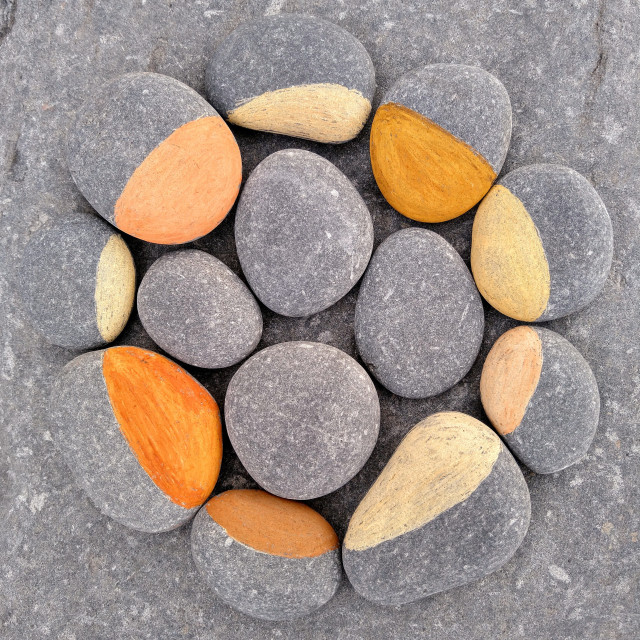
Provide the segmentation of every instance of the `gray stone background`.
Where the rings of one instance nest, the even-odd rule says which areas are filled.
[[[637,0],[497,0],[423,1],[239,0],[173,0],[0,0],[0,140],[1,186],[2,413],[0,465],[0,637],[9,639],[204,638],[377,638],[530,638],[634,638],[640,635],[638,534],[640,388],[638,322],[640,314],[640,7]],[[310,13],[333,20],[360,38],[375,62],[379,87],[376,99],[403,72],[432,61],[481,65],[502,79],[511,97],[514,115],[513,138],[504,171],[534,162],[558,162],[582,172],[596,186],[612,217],[615,237],[614,264],[604,292],[587,310],[549,325],[570,340],[585,356],[595,371],[602,396],[601,422],[587,459],[570,469],[551,476],[526,475],[532,498],[532,524],[523,545],[506,568],[476,583],[400,608],[382,608],[361,600],[345,582],[331,604],[305,620],[288,623],[260,623],[221,605],[200,582],[189,554],[189,527],[157,536],[133,533],[100,515],[75,485],[52,443],[46,420],[48,381],[74,354],[45,344],[27,322],[12,285],[18,258],[28,237],[46,221],[90,208],[75,188],[65,165],[64,138],[78,104],[104,81],[126,71],[152,70],[173,76],[202,92],[206,56],[243,19],[281,11]],[[312,503],[343,536],[349,516],[406,431],[427,414],[440,409],[459,409],[483,418],[477,391],[481,364],[492,342],[513,323],[486,307],[487,329],[481,356],[469,375],[451,391],[426,401],[401,400],[381,389],[382,423],[380,441],[365,468],[344,488]],[[370,171],[367,128],[354,142],[334,147],[234,129],[243,154],[244,178],[267,154],[291,146],[313,150],[331,160],[353,181],[373,213],[377,244],[391,232],[414,223],[393,212],[380,195]],[[332,308],[308,319],[287,319],[266,313],[263,346],[291,339],[323,340],[353,354],[354,291]],[[237,272],[232,213],[214,233],[192,245],[211,252]],[[435,227],[468,261],[472,214]],[[252,485],[226,441],[227,451],[217,490]],[[232,371],[195,370],[195,374],[221,403]],[[131,241],[140,275],[168,248]],[[134,317],[118,342],[154,347]]]

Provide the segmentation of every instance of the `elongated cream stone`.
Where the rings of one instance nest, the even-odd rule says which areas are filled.
[[[476,419],[458,412],[442,412],[426,418],[408,433],[352,516],[343,544],[343,564],[348,577],[357,592],[371,601],[392,605],[403,604],[478,579],[502,566],[514,553],[524,538],[530,518],[530,503],[528,489],[518,465],[495,433]]]

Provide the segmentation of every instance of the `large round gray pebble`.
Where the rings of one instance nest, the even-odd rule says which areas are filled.
[[[248,179],[237,208],[235,231],[237,250],[244,274],[257,297],[274,312],[288,316],[301,317],[322,311],[342,298],[355,284],[366,269],[373,248],[373,225],[368,209],[358,192],[346,177],[329,161],[311,152],[290,149],[274,153],[260,163]]]
[[[262,316],[259,306],[246,286],[224,263],[208,253],[197,250],[186,250],[167,254],[156,261],[146,273],[139,288],[137,303],[139,315],[145,329],[156,343],[169,354],[187,364],[210,369],[232,366],[247,356],[256,348],[262,333]]]
[[[282,497],[301,500],[316,498],[336,490],[352,478],[362,467],[371,454],[378,436],[380,417],[380,408],[376,390],[365,370],[352,358],[338,349],[321,343],[303,342],[287,342],[260,351],[243,364],[230,382],[225,399],[225,415],[228,434],[235,451],[249,473],[265,490]]]
[[[359,354],[373,375],[391,392],[407,398],[422,398],[439,394],[456,384],[470,369],[479,351],[483,335],[484,319],[482,303],[470,273],[457,252],[439,234],[423,229],[412,228],[399,231],[388,237],[376,250],[361,286],[357,302],[355,320],[355,336]]]

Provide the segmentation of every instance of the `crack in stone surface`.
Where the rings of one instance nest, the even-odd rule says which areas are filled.
[[[15,22],[15,16],[17,5],[17,0],[0,0],[0,45],[5,38],[11,31]]]
[[[585,123],[589,120],[597,96],[599,92],[605,77],[607,68],[608,54],[604,47],[603,28],[606,0],[599,0],[597,12],[594,27],[597,56],[596,62],[590,73],[590,87],[586,97],[584,115],[583,119]]]

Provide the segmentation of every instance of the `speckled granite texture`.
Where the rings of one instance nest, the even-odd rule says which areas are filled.
[[[640,24],[635,0],[578,1],[436,0],[373,0],[365,4],[325,0],[153,1],[6,1],[0,2],[1,210],[0,256],[2,312],[0,470],[0,635],[3,640],[53,638],[65,640],[213,638],[298,640],[515,639],[628,639],[639,635],[640,465],[640,368],[640,162],[636,142],[640,137],[640,70],[637,59]],[[533,507],[529,533],[512,560],[499,571],[479,581],[403,607],[383,609],[360,598],[345,580],[329,605],[307,618],[287,623],[257,622],[225,606],[200,582],[190,557],[189,526],[158,536],[132,532],[101,515],[77,488],[45,425],[48,382],[73,355],[48,345],[29,326],[14,289],[15,269],[28,238],[47,221],[87,207],[65,166],[64,143],[68,127],[84,98],[110,78],[125,72],[149,70],[171,75],[203,94],[206,61],[218,43],[243,20],[280,11],[308,12],[337,22],[362,41],[375,63],[378,87],[374,107],[399,75],[429,63],[451,62],[483,66],[503,82],[513,106],[513,136],[503,173],[533,162],[555,162],[577,169],[596,187],[612,217],[615,261],[602,293],[587,309],[547,325],[574,343],[592,367],[602,395],[602,418],[586,459],[559,474],[540,477],[525,470]],[[461,410],[483,419],[479,397],[479,373],[488,349],[503,332],[516,324],[485,305],[486,329],[480,359],[461,383],[443,395],[425,400],[401,400],[379,387],[382,415],[380,439],[364,469],[343,488],[311,503],[343,537],[350,515],[406,432],[421,419],[438,410]],[[378,190],[369,168],[368,123],[356,141],[333,147],[233,128],[243,154],[244,179],[266,155],[291,146],[311,150],[332,161],[357,187],[373,216],[376,246],[392,232],[415,224],[391,210]],[[357,288],[325,312],[305,319],[282,318],[265,311],[262,347],[286,340],[324,341],[354,355],[353,318]],[[240,273],[233,242],[234,209],[214,233],[188,246],[209,251]],[[472,215],[468,214],[435,228],[469,261]],[[218,489],[254,486],[227,447]],[[130,241],[140,277],[169,248]],[[223,398],[233,370],[214,372],[191,370],[217,398]],[[117,342],[154,348],[135,316]]]

